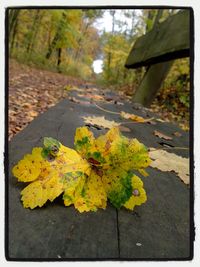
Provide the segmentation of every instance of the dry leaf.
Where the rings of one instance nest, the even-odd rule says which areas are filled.
[[[183,135],[179,132],[174,132],[173,135],[175,135],[177,137],[181,137]]]
[[[156,121],[161,122],[167,122],[165,120],[158,118],[157,117]]]
[[[30,111],[29,110],[28,115],[32,117],[36,117],[38,114],[38,112],[34,111]]]
[[[156,130],[154,131],[154,135],[160,138],[167,140],[172,140],[173,138],[162,133]]]
[[[129,128],[122,125],[119,125],[119,127],[120,131],[127,132],[131,132],[131,130]]]
[[[98,101],[105,101],[104,97],[100,95],[96,94],[92,94],[88,93],[84,94],[81,93],[77,95],[80,97],[83,97],[88,99],[92,99]]]
[[[117,122],[113,121],[106,120],[104,116],[98,116],[100,117],[92,116],[83,116],[84,122],[88,124],[95,125],[102,127],[106,129],[112,129],[110,128],[118,126],[121,124],[119,123],[115,123]]]
[[[146,121],[143,117],[128,113],[127,113],[123,111],[122,110],[120,114],[121,116],[122,117],[126,119],[130,119],[134,121],[141,122],[145,122]]]
[[[69,100],[72,102],[79,104],[86,105],[90,105],[90,102],[88,101],[83,101],[78,99],[74,97],[69,97]]]
[[[189,158],[184,158],[173,153],[170,153],[164,150],[156,150],[155,148],[151,148],[149,154],[150,158],[153,159],[153,160],[150,165],[151,167],[156,168],[162,171],[174,171],[180,178],[185,184],[189,184]]]

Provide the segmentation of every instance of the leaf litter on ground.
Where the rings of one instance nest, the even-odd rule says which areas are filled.
[[[159,131],[155,130],[153,131],[155,132],[153,132],[155,136],[156,136],[162,139],[168,140],[172,140],[173,138]]]

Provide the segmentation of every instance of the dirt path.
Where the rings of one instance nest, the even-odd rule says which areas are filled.
[[[71,77],[65,75],[44,70],[35,69],[26,65],[20,64],[14,60],[10,60],[9,65],[9,140],[18,132],[24,128],[38,115],[57,103],[62,99],[67,97],[67,92],[64,88],[70,89],[71,87],[82,86],[86,85],[86,82],[82,80],[77,78]]]
[[[10,60],[9,65],[9,140],[11,140],[14,135],[23,129],[37,116],[56,104],[62,99],[70,97],[72,102],[80,103],[80,100],[70,96],[69,91],[76,88],[80,91],[79,93],[88,103],[94,100],[99,101],[113,101],[120,105],[120,99],[130,100],[131,96],[127,95],[126,92],[120,91],[122,92],[117,91],[115,98],[106,97],[105,92],[111,90],[102,90],[91,84],[78,78],[68,76],[50,71],[38,69],[19,63],[14,60]],[[167,122],[177,122],[177,115],[164,109],[164,107],[160,107],[158,102],[155,100],[150,110],[158,115]],[[178,124],[183,128],[188,128],[189,121],[182,115],[183,122]]]

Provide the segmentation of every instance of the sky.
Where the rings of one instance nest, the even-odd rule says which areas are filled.
[[[101,32],[105,31],[107,32],[111,32],[112,30],[112,17],[109,12],[109,10],[107,10],[104,14],[102,18],[98,19],[96,23],[93,25]],[[132,26],[132,22],[131,18],[128,18],[122,15],[120,11],[121,11],[120,9],[118,10],[116,10],[115,16],[116,20],[120,19],[121,21],[122,19],[127,22],[128,28],[131,28]],[[97,74],[102,72],[103,65],[103,61],[102,59],[98,59],[93,62],[93,69],[96,74],[97,72]],[[141,14],[141,10],[137,10],[135,14],[139,15]],[[119,29],[117,25],[115,25],[115,30],[117,30]]]

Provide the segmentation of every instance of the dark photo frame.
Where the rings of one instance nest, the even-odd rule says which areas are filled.
[[[8,261],[188,261],[193,259],[194,249],[194,158],[193,154],[194,142],[194,14],[192,7],[168,6],[158,6],[65,6],[31,6],[25,6],[7,7],[5,11],[5,140],[5,159],[4,163],[5,173],[5,256]],[[190,129],[189,134],[183,134],[183,141],[180,145],[189,146],[189,151],[178,151],[179,155],[185,157],[189,156],[190,174],[190,185],[188,186],[177,180],[173,180],[174,173],[166,176],[162,173],[158,179],[158,170],[149,170],[150,177],[146,178],[147,188],[151,192],[146,207],[129,213],[124,210],[118,210],[108,204],[106,210],[79,214],[73,207],[64,207],[61,203],[62,199],[57,199],[55,203],[51,203],[43,208],[29,209],[24,209],[20,201],[20,192],[24,186],[17,182],[13,176],[11,169],[32,147],[40,145],[43,138],[49,133],[55,135],[53,128],[66,127],[69,140],[65,145],[69,145],[73,142],[74,130],[78,126],[76,112],[66,113],[66,103],[62,101],[43,114],[10,141],[8,140],[9,132],[9,24],[9,13],[10,9],[182,9],[188,11],[190,19],[189,25],[190,37],[190,46],[188,50],[184,49],[177,55],[180,57],[189,56],[190,60]],[[174,53],[169,53],[159,58],[154,57],[146,60],[145,64],[156,64],[162,60],[167,61],[175,58]],[[92,106],[87,109],[83,105],[79,112],[93,112]],[[64,115],[69,121],[68,129],[66,122],[56,122]],[[146,136],[144,140],[149,139],[149,147],[153,139]],[[172,127],[174,133],[178,129],[176,125]],[[166,132],[171,125],[166,124]],[[55,112],[58,117],[53,119]],[[64,143],[64,137],[60,137]],[[149,135],[148,131],[143,133]]]

